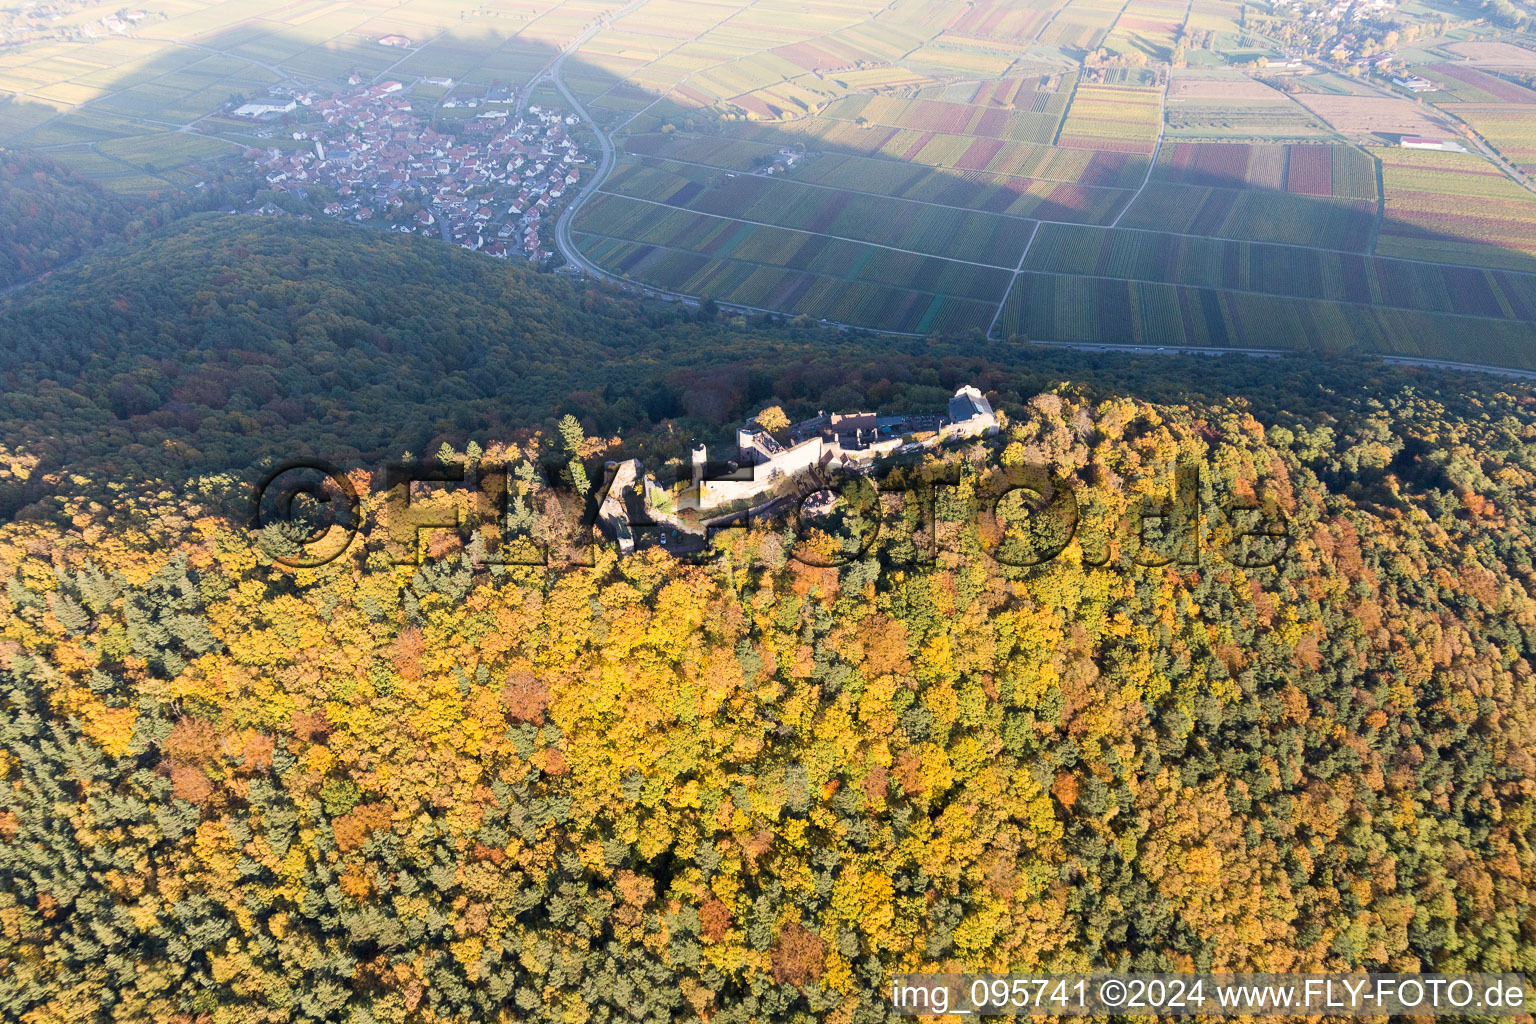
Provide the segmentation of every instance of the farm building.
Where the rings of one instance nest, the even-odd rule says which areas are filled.
[[[1426,150],[1435,150],[1457,152],[1465,151],[1460,145],[1443,139],[1411,136],[1401,136],[1400,145],[1404,148]]]
[[[396,34],[392,34],[381,37],[376,41],[379,45],[392,47],[403,48],[409,47],[411,44],[410,38]]]
[[[234,116],[253,118],[259,118],[267,115],[291,112],[297,107],[296,101],[290,100],[283,104],[251,102],[242,105],[233,111]]]

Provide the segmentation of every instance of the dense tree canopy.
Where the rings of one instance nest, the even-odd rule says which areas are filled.
[[[1534,970],[1536,602],[1529,540],[1536,486],[1536,399],[1524,385],[1320,361],[1099,356],[961,340],[898,341],[661,308],[413,238],[205,214],[89,256],[0,308],[0,1014],[9,1020],[189,1024],[548,1021],[867,1022],[889,1018],[888,978],[904,969]],[[902,463],[886,481],[927,498],[883,507],[848,499],[832,521],[854,534],[885,518],[869,549],[815,568],[782,523],[725,533],[706,563],[591,549],[543,568],[490,563],[526,534],[563,551],[599,493],[604,458],[677,455],[755,412],[776,427],[817,409],[931,410],[963,383],[979,384],[1009,419],[1001,435]],[[253,466],[304,453],[346,464],[369,523],[385,515],[380,466],[409,452],[515,468],[506,518],[451,493],[470,535],[428,534],[414,566],[371,529],[325,567],[293,570],[273,562],[291,541],[237,517]],[[981,512],[1005,473],[1027,469],[1069,484],[1079,516],[1070,542],[1012,505],[997,530]],[[1161,559],[1137,523],[1177,488],[1182,463],[1208,517],[1195,562]],[[1239,505],[1256,503],[1285,524],[1288,550],[1275,568],[1244,567],[1227,542]],[[1009,554],[1060,541],[1059,555],[1029,568]]]
[[[101,243],[118,237],[130,220],[130,209],[119,197],[37,156],[13,151],[0,151],[0,289],[32,279],[72,260]]]
[[[373,468],[408,451],[421,454],[474,440],[483,446],[572,413],[596,437],[624,436],[630,450],[664,460],[683,453],[690,439],[727,442],[735,421],[773,405],[796,419],[822,409],[941,410],[957,385],[973,383],[1012,403],[1069,380],[1095,398],[1130,393],[1152,400],[1197,404],[1237,395],[1271,419],[1296,408],[1350,422],[1369,411],[1361,402],[1397,393],[1408,380],[1455,395],[1465,389],[1455,378],[1308,357],[1266,362],[1081,353],[968,339],[896,339],[705,315],[682,307],[657,307],[427,240],[303,222],[204,213],[109,248],[0,304],[0,520],[27,508],[46,513],[39,501],[72,488],[71,475],[178,487],[204,475],[251,473],[262,460],[310,455]]]
[[[224,192],[216,187],[201,194],[180,193],[130,199],[111,192],[38,154],[0,149],[0,290],[23,284],[78,259],[103,244],[130,239],[168,223],[195,208],[204,208],[222,198]]]
[[[0,529],[0,732],[0,1005],[9,1019],[149,1021],[886,1020],[889,974],[903,969],[1531,970],[1535,606],[1528,537],[1536,454],[1529,400],[1497,395],[1448,409],[1407,391],[1346,431],[1300,417],[1265,426],[1236,401],[1199,409],[1048,393],[1015,408],[1005,435],[901,471],[952,483],[936,506],[934,558],[916,557],[899,517],[864,556],[825,570],[785,557],[793,538],[769,526],[725,536],[719,561],[693,566],[656,553],[550,570],[480,565],[500,530],[486,522],[469,544],[438,534],[422,566],[395,567],[371,538],[320,570],[282,570],[253,535],[180,497],[132,507],[78,497],[68,527],[28,521]],[[1289,550],[1276,569],[1239,569],[1212,539],[1200,564],[1145,568],[1127,524],[1142,498],[1169,494],[1179,460],[1201,464],[1200,498],[1212,510],[1245,496],[1271,501],[1287,523]],[[1084,522],[1061,557],[1029,569],[989,561],[970,504],[1007,465],[1039,465],[1074,483]],[[555,516],[558,494],[533,489],[535,516]],[[529,451],[500,445],[483,456],[517,462]],[[367,509],[383,499],[358,475]]]

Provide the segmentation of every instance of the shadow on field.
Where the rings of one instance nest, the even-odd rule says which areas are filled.
[[[1513,243],[1536,244],[1536,216],[1500,217],[1487,207],[1460,213],[1466,236],[1378,216],[1375,201],[1334,199],[1283,189],[1293,173],[1321,180],[1316,146],[1295,146],[1276,188],[1234,188],[1238,167],[1160,164],[1148,178],[1143,160],[1121,153],[1063,149],[1070,172],[1041,166],[1042,151],[1030,151],[1031,175],[990,171],[971,146],[949,166],[913,166],[892,151],[904,129],[874,120],[832,142],[791,123],[717,120],[573,56],[561,69],[596,118],[618,125],[616,166],[574,222],[573,240],[589,260],[633,284],[745,308],[862,328],[966,339],[988,334],[1072,342],[1389,352],[1518,366],[1536,366],[1536,260],[1514,248],[1467,248],[1467,238],[1500,236]],[[172,189],[203,175],[206,160],[175,161],[188,141],[222,129],[252,148],[289,147],[304,109],[261,123],[239,124],[205,111],[209,101],[260,96],[259,78],[294,66],[288,85],[345,91],[348,77],[413,84],[442,74],[461,84],[413,93],[414,115],[452,133],[476,117],[475,108],[423,108],[434,100],[497,88],[520,90],[559,53],[556,44],[449,30],[427,45],[400,51],[355,35],[346,47],[329,49],[280,30],[257,36],[241,25],[176,47],[104,88],[103,97],[62,116],[22,97],[0,105],[0,126],[31,125],[13,138],[110,186],[157,175]],[[255,61],[222,99],[215,79],[187,98],[167,98],[167,91],[237,59]],[[1439,260],[1488,260],[1498,267],[1435,265]],[[926,100],[923,116],[943,121],[945,106]],[[914,129],[913,147],[941,132]],[[130,135],[135,126],[161,130],[145,139]],[[1372,245],[1399,258],[1368,255]]]

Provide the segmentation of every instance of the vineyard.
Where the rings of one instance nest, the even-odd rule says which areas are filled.
[[[1163,147],[1156,179],[1170,184],[1225,188],[1247,188],[1329,198],[1372,199],[1376,197],[1374,164],[1368,155],[1350,146],[1323,144],[1266,144],[1175,142]]]
[[[1527,173],[1536,172],[1536,106],[1503,104],[1497,105],[1454,104],[1443,107],[1465,121],[1506,159]]]
[[[901,268],[929,288],[962,282],[959,274],[931,274],[922,264],[900,268],[880,265],[870,254],[846,263],[849,253],[830,248],[808,260],[811,266],[825,271],[759,264],[732,254],[707,257],[627,240],[578,232],[577,242],[587,256],[628,276],[655,286],[713,298],[721,301],[881,330],[930,330],[953,334],[986,329],[1008,280],[1003,274],[996,279],[996,291],[981,300],[914,287],[896,287],[868,279]],[[750,255],[764,255],[767,250],[751,242],[742,251]]]
[[[1149,155],[1153,152],[1162,122],[1161,91],[1154,89],[1100,85],[1080,84],[1069,108],[1058,142],[1062,147],[1091,149]]]
[[[1444,115],[1430,102],[1368,94],[1337,73],[1286,80],[1209,59],[1222,46],[1246,45],[1238,0],[1068,0],[1047,12],[997,0],[898,5],[877,12],[853,3],[818,4],[787,18],[789,0],[758,5],[726,0],[712,29],[691,35],[681,23],[699,12],[649,4],[600,28],[566,79],[614,128],[621,159],[573,225],[583,250],[603,268],[666,290],[879,329],[942,333],[986,328],[993,314],[1040,337],[1228,345],[1284,345],[1287,333],[1321,346],[1330,331],[1373,345],[1391,329],[1425,348],[1473,323],[1527,321],[1536,304],[1536,228],[1529,196],[1482,159],[1382,146],[1399,134],[1449,135]],[[1452,109],[1515,164],[1536,170],[1536,94],[1489,72],[1433,58],[1417,67],[1462,103]],[[1063,67],[1098,46],[1150,60]],[[106,164],[115,152],[141,157],[141,150],[115,144],[73,156]],[[1188,67],[1160,68],[1179,39],[1190,49]],[[1012,295],[1013,271],[1032,236],[1036,238]]]
[[[656,205],[687,191],[686,207],[675,212],[726,217],[893,247],[948,258],[1000,264],[1007,254],[1021,252],[1032,227],[1028,221],[981,211],[959,211],[897,198],[816,187],[761,176],[741,175],[723,178],[695,191],[687,188],[700,183],[657,167],[616,177],[607,187],[608,191]]]
[[[1472,334],[1480,351],[1496,352],[1502,365],[1536,368],[1536,331],[1528,322],[1469,319],[1446,314],[1174,285],[1027,272],[1020,275],[1003,306],[1000,328],[1007,333],[1076,343],[1129,343],[1164,346],[1300,349],[1322,352],[1377,351],[1432,358],[1467,358],[1467,335]]]
[[[1306,248],[1195,237],[1144,231],[1047,224],[1041,227],[1024,267],[1028,270],[1076,276],[1120,278],[1151,283],[1178,284],[1287,297],[1382,305],[1425,312],[1508,319],[1529,319],[1528,311],[1536,306],[1536,276],[1465,267],[1452,267]]]
[[[747,171],[765,160],[771,160],[776,153],[776,148],[769,143],[737,138],[704,138],[677,133],[668,135],[656,134],[633,134],[625,137],[624,147],[630,154],[659,155],[678,161],[695,162],[730,170]]]
[[[1121,226],[1219,238],[1280,243],[1362,252],[1368,247],[1376,210],[1374,203],[1355,200],[1325,199],[1285,193],[1155,183],[1151,183],[1121,219]]]
[[[1319,138],[1331,134],[1327,127],[1297,104],[1288,100],[1280,103],[1196,103],[1170,104],[1166,115],[1169,133],[1186,137],[1240,140],[1254,138],[1270,140]]]
[[[1333,176],[1334,154],[1329,148],[1320,146],[1296,147],[1289,153],[1286,181],[1286,189],[1292,193],[1318,196],[1333,196]]]
[[[969,168],[963,154],[956,169],[942,169],[884,159],[821,153],[786,178],[741,174],[731,190],[763,190],[771,187],[812,186],[1014,217],[1036,217],[1096,223],[1113,217],[1130,193],[1109,185],[1077,183],[1128,181],[1138,168],[1115,155],[1041,148],[1031,154],[1029,167],[1045,173],[1031,178]],[[672,136],[644,135],[629,139],[630,158],[621,164],[610,179],[609,186],[648,199],[670,202],[682,185],[655,179],[655,185],[628,184],[652,180],[637,178],[641,166],[660,168],[686,180],[710,183],[742,168],[776,151],[753,141],[720,144],[717,164],[702,163],[711,156],[702,140]]]
[[[908,168],[890,162],[858,158],[822,157],[792,181],[832,187],[875,191],[901,198],[1022,217],[1035,217],[1096,223],[1111,219],[1130,194],[1128,190],[1100,185],[1075,183],[1042,176],[1033,178],[963,170],[950,172]],[[1099,165],[1085,169],[1085,180],[1119,180],[1121,174]]]
[[[1279,333],[1314,339],[1339,329],[1379,338],[1387,315],[1401,316],[1415,338],[1435,337],[1460,316],[1488,323],[1525,320],[1536,305],[1536,264],[1530,198],[1479,157],[1327,143],[1169,140],[1146,187],[1113,230],[1105,230],[1139,185],[1156,138],[1162,106],[1158,89],[1087,82],[1067,91],[1039,78],[924,89],[918,96],[851,95],[787,124],[739,124],[718,135],[640,133],[624,139],[628,157],[576,225],[594,258],[632,277],[671,290],[868,326],[939,331],[981,320],[984,305],[999,302],[1036,220],[1041,223],[1018,285],[1003,303],[1000,319],[1042,337],[1107,339],[1115,330],[1162,344],[1273,345]],[[1065,107],[1059,145],[1019,140],[1031,118],[1056,118]],[[783,176],[752,173],[786,147],[804,156]],[[1194,101],[1227,83],[1211,77],[1180,84],[1181,98]],[[1505,108],[1466,112],[1502,120],[1505,146],[1523,122]],[[1387,217],[1376,224],[1377,154],[1383,160]],[[852,298],[838,298],[839,282],[857,287]],[[1480,264],[1487,268],[1433,265],[1425,260]],[[880,312],[858,311],[879,295]]]
[[[1174,48],[1175,40],[1183,25],[1187,4],[1178,0],[1131,0],[1114,24],[1109,43],[1122,51],[1133,46],[1153,59],[1167,59]]]
[[[936,309],[949,321],[974,319],[980,304],[995,309],[1007,288],[1011,268],[1027,237],[1027,221],[950,218],[928,209],[913,219],[875,216],[870,204],[894,201],[827,192],[805,202],[811,192],[754,194],[720,188],[690,211],[614,194],[603,194],[586,208],[575,227],[592,259],[643,282],[672,291],[708,295],[725,301],[823,317],[862,326],[889,328],[902,317],[915,315],[916,296],[924,293],[923,316]],[[897,241],[921,249],[983,253],[994,251],[1011,262],[992,267],[881,247]],[[863,297],[849,304],[827,280],[850,287],[858,297],[881,296],[878,314],[863,310]],[[707,211],[711,209],[760,211],[782,227]],[[782,307],[775,300],[788,294],[796,304]],[[837,236],[839,229],[858,233],[859,238]],[[794,224],[818,225],[815,230],[795,228]]]
[[[921,99],[908,100],[875,96],[852,96],[830,105],[822,114],[832,119],[940,134],[977,137],[983,139],[1048,144],[1054,136],[1067,98],[1059,93],[1014,92],[1014,103],[1022,96],[1027,106],[1022,110],[989,105],[967,104]],[[1042,110],[1034,110],[1031,96],[1043,98]]]
[[[1294,138],[1314,138],[1328,133],[1328,129],[1313,115],[1283,93],[1260,81],[1226,69],[1214,70],[1177,69],[1173,72],[1166,102],[1168,131],[1176,136],[1239,140],[1258,137],[1270,140]]]
[[[1163,180],[1181,184],[1221,187],[1253,187],[1274,190],[1284,189],[1286,182],[1287,150],[1285,146],[1179,142],[1165,148],[1159,176]]]
[[[1444,83],[1457,99],[1471,103],[1536,104],[1536,92],[1473,68],[1447,63],[1430,65],[1428,70],[1435,78]]]
[[[1513,182],[1481,157],[1470,154],[1384,150],[1381,158],[1385,195],[1384,218],[1376,248],[1380,254],[1521,269],[1536,269],[1536,197]]]

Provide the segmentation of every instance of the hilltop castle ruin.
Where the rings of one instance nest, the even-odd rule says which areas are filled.
[[[738,429],[735,459],[713,462],[703,444],[691,452],[691,476],[688,486],[675,498],[644,472],[637,459],[612,466],[608,488],[599,513],[599,522],[625,554],[635,549],[634,523],[645,522],[681,533],[699,534],[713,522],[707,514],[729,510],[732,515],[749,514],[783,500],[796,480],[816,470],[830,471],[870,463],[880,456],[916,451],[995,432],[999,426],[996,414],[981,390],[969,385],[959,388],[948,403],[946,414],[879,415],[873,412],[825,413],[789,427],[787,448],[753,421]]]

